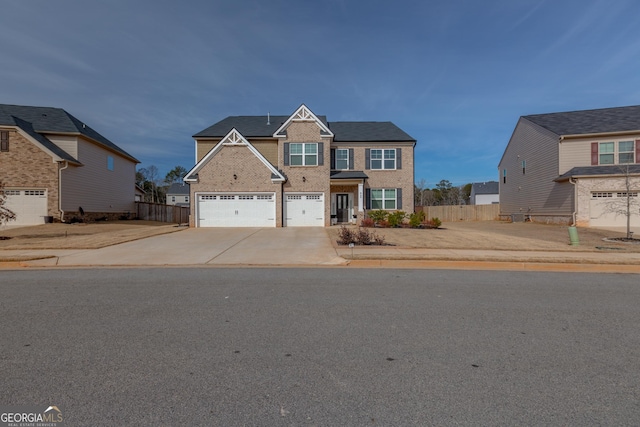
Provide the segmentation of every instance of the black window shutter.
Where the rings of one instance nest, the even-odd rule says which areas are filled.
[[[371,169],[370,168],[370,150],[371,149],[367,148],[365,150],[365,170]]]
[[[402,169],[402,163],[401,148],[397,148],[396,151],[396,169]]]
[[[365,202],[366,208],[367,210],[371,209],[371,189],[369,188],[368,187],[365,191]]]
[[[3,151],[9,151],[9,132],[7,131],[0,131],[0,150]]]
[[[397,188],[396,191],[396,200],[397,198],[396,208],[397,210],[401,210],[402,208],[402,188]]]
[[[335,170],[336,168],[336,153],[335,149],[330,149],[330,168],[331,170]]]
[[[324,149],[323,151],[324,144],[323,142],[319,142],[318,145],[318,166],[320,166],[324,165]]]
[[[284,143],[284,166],[289,166],[289,143]]]
[[[349,169],[352,170],[354,169],[354,150],[355,149],[351,148],[349,150]]]

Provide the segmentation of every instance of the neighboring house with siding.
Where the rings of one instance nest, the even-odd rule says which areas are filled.
[[[245,227],[324,226],[335,224],[359,223],[370,209],[402,210],[413,213],[414,151],[416,140],[390,122],[328,122],[325,116],[317,116],[302,104],[294,113],[288,116],[230,116],[194,135],[197,163],[183,179],[190,184],[191,227]]]
[[[14,211],[17,217],[11,224],[23,225],[40,224],[47,220],[68,221],[75,216],[87,219],[106,217],[113,218],[135,213],[135,168],[138,160],[77,118],[60,108],[21,106],[0,104],[0,179],[4,182],[8,208]]]
[[[488,182],[476,183],[472,183],[470,195],[470,205],[478,205],[499,204],[499,183],[496,181],[490,181]]]
[[[183,182],[178,183],[172,183],[167,190],[166,195],[166,205],[189,206],[189,202],[190,194],[189,184]]]
[[[611,108],[521,116],[499,164],[499,175],[501,215],[505,217],[517,215],[537,221],[572,224],[583,226],[626,226],[626,216],[615,212],[614,206],[618,206],[628,193],[637,202],[640,185],[640,106]],[[631,218],[633,226],[640,226],[640,213],[636,207]],[[625,181],[628,175],[632,191],[626,192]]]

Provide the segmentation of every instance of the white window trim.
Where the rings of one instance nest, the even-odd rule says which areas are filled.
[[[636,154],[636,141],[632,139],[624,139],[626,140],[602,141],[598,141],[598,165],[606,166],[615,165],[629,165],[637,163]],[[619,142],[630,142],[634,145],[631,151],[627,151],[621,152],[619,148]],[[631,154],[633,158],[631,162],[625,163],[619,163],[619,157],[621,153],[626,153]],[[603,153],[601,148],[603,144],[608,144],[613,142],[614,151],[609,153]],[[601,163],[601,157],[603,154],[606,155],[613,154],[613,163]]]
[[[370,164],[369,166],[371,170],[397,170],[397,149],[375,149],[371,148],[370,151]],[[394,159],[393,157],[394,167],[392,168],[386,168],[385,165],[385,153],[385,152],[394,151]],[[373,156],[374,151],[381,151],[382,156],[381,159],[374,159]],[[373,168],[373,160],[381,160],[381,168]]]
[[[397,198],[398,194],[397,188],[372,188],[370,192],[371,202],[370,200],[372,210],[379,210],[377,209],[386,210],[397,210],[398,208]],[[378,190],[382,190],[382,199],[380,199],[382,207],[381,208],[373,207],[374,200],[373,196],[373,192]],[[385,208],[385,202],[390,200],[394,200],[394,208]],[[386,195],[387,191],[394,191],[395,197],[391,198],[387,198]]]
[[[318,143],[289,143],[289,166],[293,167],[314,166],[318,166],[318,159],[319,155],[318,150]],[[291,153],[291,149],[293,145],[302,145],[302,153]],[[302,164],[298,165],[294,165],[292,161],[292,156],[302,156]],[[306,164],[306,155],[315,155],[316,160],[314,164]],[[314,154],[310,154],[312,153],[307,154],[307,146],[312,146],[310,145],[314,145],[316,149]]]
[[[350,167],[349,162],[349,149],[337,148],[336,147],[335,156],[335,170],[349,170]],[[346,162],[346,167],[344,168],[339,168],[338,165],[338,160],[339,162],[338,156],[338,152],[340,152],[341,151],[346,152],[346,159],[344,159]]]

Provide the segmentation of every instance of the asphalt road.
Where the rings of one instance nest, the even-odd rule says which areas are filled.
[[[638,275],[397,270],[309,269],[103,269],[0,271],[0,405],[58,405],[68,426],[231,426],[316,425],[320,426],[497,425],[637,425],[640,415],[640,281]]]

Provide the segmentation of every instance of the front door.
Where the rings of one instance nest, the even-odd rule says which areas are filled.
[[[337,223],[344,223],[349,222],[349,211],[348,194],[337,194],[336,196],[337,210],[336,215],[337,213]]]

